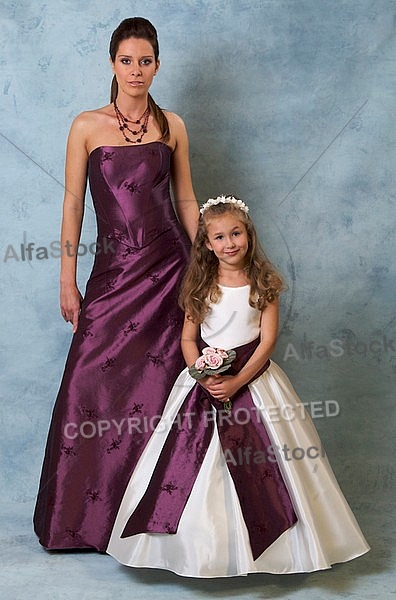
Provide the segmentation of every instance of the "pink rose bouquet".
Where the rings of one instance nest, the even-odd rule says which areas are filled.
[[[232,362],[236,356],[236,352],[232,350],[227,351],[219,348],[209,347],[203,348],[201,356],[196,361],[189,369],[189,373],[194,379],[199,380],[207,376],[219,374],[230,368]]]

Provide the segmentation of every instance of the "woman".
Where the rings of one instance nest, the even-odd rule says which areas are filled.
[[[184,364],[178,343],[184,317],[177,305],[179,283],[188,258],[190,242],[196,233],[198,210],[192,187],[188,155],[188,139],[183,122],[176,114],[160,110],[148,92],[160,64],[156,30],[146,18],[125,19],[114,32],[110,44],[110,60],[114,75],[110,105],[80,114],[72,124],[67,146],[66,177],[61,243],[67,250],[62,257],[60,302],[63,319],[72,323],[74,335],[51,424],[34,518],[35,530],[43,546],[49,549],[90,548],[105,551],[117,511],[128,480],[156,424],[173,382]],[[98,235],[95,260],[83,302],[76,284],[76,252],[68,252],[79,245],[87,173],[97,219]],[[177,217],[171,203],[169,186],[171,180]]]

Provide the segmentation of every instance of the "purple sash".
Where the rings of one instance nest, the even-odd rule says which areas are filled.
[[[277,538],[297,521],[291,500],[272,449],[272,443],[254,405],[247,385],[243,386],[232,398],[233,404],[232,412],[229,416],[224,410],[223,403],[216,400],[198,383],[188,393],[168,435],[154,470],[148,487],[135,510],[127,522],[121,537],[125,538],[136,534],[149,532],[175,534],[177,530],[180,519],[204,459],[216,425],[229,472],[233,480],[249,536],[253,559],[257,559]],[[258,344],[258,339],[236,349],[237,356],[226,374],[236,374],[253,353]],[[270,366],[268,361],[254,379],[263,373]]]

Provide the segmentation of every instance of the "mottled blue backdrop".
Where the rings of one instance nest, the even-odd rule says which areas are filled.
[[[8,529],[16,513],[25,525],[18,535],[35,545],[30,523],[49,420],[71,337],[70,327],[64,324],[58,309],[59,258],[32,255],[32,260],[22,259],[20,245],[30,243],[47,248],[59,238],[65,144],[71,121],[79,112],[107,104],[111,77],[107,51],[110,34],[123,18],[138,15],[150,18],[159,30],[161,67],[151,91],[159,104],[182,115],[188,128],[194,185],[199,201],[220,193],[234,193],[248,202],[267,253],[283,272],[289,286],[282,303],[282,327],[275,358],[288,374],[313,415],[338,479],[374,549],[365,560],[366,573],[387,570],[395,538],[392,514],[395,481],[394,388],[396,369],[395,295],[395,168],[396,4],[394,0],[184,0],[111,1],[71,0],[48,2],[4,0],[1,4],[1,117],[0,140],[1,174],[1,359],[2,397],[0,409],[1,511]],[[82,242],[88,244],[95,240],[94,217],[88,195]],[[88,253],[80,258],[79,279],[82,290],[91,268],[92,256]]]

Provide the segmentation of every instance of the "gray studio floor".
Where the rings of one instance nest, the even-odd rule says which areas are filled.
[[[389,550],[395,543],[395,527],[390,506],[385,497],[383,503],[374,508],[370,501],[353,507],[362,528],[372,548],[368,554],[349,563],[337,565],[332,569],[311,574],[277,576],[260,574],[234,578],[208,580],[184,578],[163,571],[146,569],[136,570],[121,566],[108,556],[90,552],[48,553],[40,547],[31,529],[31,517],[33,503],[15,504],[2,509],[1,565],[0,595],[3,600],[23,600],[33,598],[44,600],[95,600],[157,598],[216,598],[292,600],[323,600],[339,598],[374,599],[388,599],[396,597],[395,562]]]

